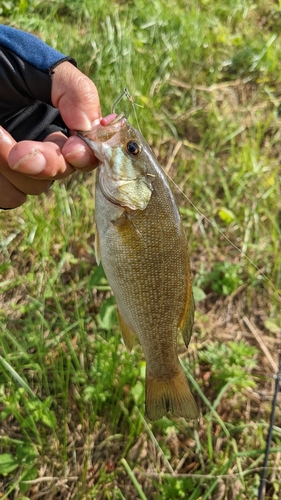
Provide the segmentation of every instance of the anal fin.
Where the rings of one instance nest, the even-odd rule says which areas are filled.
[[[99,236],[97,225],[96,224],[95,231],[95,254],[97,265],[99,265],[101,261],[100,253],[100,249]]]
[[[119,324],[121,332],[126,348],[130,351],[132,350],[136,336],[136,335],[133,329],[129,326],[128,325],[121,315],[118,309],[117,308]]]

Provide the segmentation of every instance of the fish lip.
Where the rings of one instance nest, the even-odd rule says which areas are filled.
[[[101,125],[99,122],[93,129],[86,131],[76,131],[77,136],[82,139],[87,143],[88,143],[86,139],[97,142],[105,142],[121,130],[124,126],[127,120],[125,115],[123,112],[107,125]]]

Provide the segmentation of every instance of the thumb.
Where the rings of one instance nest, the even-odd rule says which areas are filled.
[[[101,118],[100,104],[97,90],[93,82],[74,66],[70,63],[65,61],[58,65],[54,70],[52,77],[52,89],[51,94],[52,104],[58,108],[63,119],[69,129],[76,130],[86,131],[91,129],[94,122]]]

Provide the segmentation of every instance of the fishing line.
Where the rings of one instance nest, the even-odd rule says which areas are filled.
[[[166,171],[166,175],[197,213],[199,214],[201,218],[206,220],[226,241],[252,265],[256,270],[269,284],[280,301],[280,296],[275,285],[269,277],[264,273],[262,271],[249,256],[224,234],[222,230],[206,216],[201,211],[182,190],[170,176]],[[281,381],[281,354],[279,354],[279,364],[277,373],[275,376],[276,381],[274,395],[272,403],[271,419],[270,420],[268,435],[264,461],[260,484],[258,500],[262,500],[264,491],[264,486],[266,478],[266,474],[268,469],[268,460],[270,449],[275,413],[278,392]],[[115,106],[119,103],[123,96],[127,97],[133,106],[134,114],[139,131],[141,132],[135,107],[137,106],[134,102],[127,88],[125,88],[121,95],[115,101],[112,108],[112,113],[114,113]]]
[[[143,107],[142,106],[135,103],[127,88],[125,86],[124,90],[124,94],[129,100],[132,105],[134,113],[135,119],[136,119],[137,127],[140,133],[142,133],[140,127],[139,122],[137,116],[136,110],[136,106],[141,107]]]
[[[140,107],[144,107],[140,105],[135,103],[130,93],[129,92],[127,87],[125,87],[123,91],[115,101],[114,102],[111,111],[112,115],[115,111],[115,109],[116,105],[120,102],[123,97],[125,95],[132,105],[134,113],[134,115],[137,125],[137,127],[140,133],[142,133],[140,127],[139,122],[137,116],[136,110],[136,106]]]
[[[279,353],[279,360],[277,374],[272,376],[275,378],[275,388],[272,402],[271,411],[270,421],[268,429],[268,433],[263,466],[261,474],[258,495],[258,500],[263,500],[265,492],[265,485],[266,477],[268,469],[268,461],[270,452],[273,429],[276,408],[277,402],[277,397],[279,390],[281,382],[281,353]],[[277,295],[280,301],[280,296],[274,284],[261,270],[250,257],[249,257],[223,233],[221,229],[200,211],[196,206],[180,188],[172,178],[166,173],[167,176],[170,180],[181,193],[187,200],[190,204],[202,218],[206,220],[214,229],[218,231],[221,236],[239,252],[242,256],[248,260],[260,274],[269,284]]]
[[[273,428],[274,424],[275,414],[277,403],[277,398],[280,386],[281,380],[281,353],[279,353],[279,357],[278,370],[276,375],[274,376],[275,380],[275,388],[272,403],[271,415],[270,420],[269,428],[266,445],[264,461],[259,489],[258,500],[263,500],[264,488],[266,479],[266,475],[268,468],[268,462],[271,444]]]
[[[167,172],[165,172],[167,176],[179,191],[185,197],[192,207],[196,210],[198,214],[210,224],[226,241],[244,257],[271,286],[274,292],[277,293],[278,298],[280,299],[280,296],[274,284],[270,278],[257,266],[253,260],[228,238],[218,226],[211,221],[208,217],[204,215],[180,188]],[[120,95],[115,101],[112,107],[112,112],[113,114],[116,106],[121,100],[125,95],[132,105],[134,112],[135,117],[139,132],[142,133],[139,124],[136,111],[136,106],[140,106],[134,102],[132,97],[126,86],[123,91]]]
[[[281,298],[280,297],[274,284],[270,278],[262,272],[262,271],[249,256],[245,253],[226,236],[221,229],[206,216],[205,216],[180,188],[172,178],[166,173],[167,176],[176,187],[187,200],[190,204],[197,212],[200,216],[204,219],[216,230],[217,230],[222,237],[246,259],[247,259],[265,280],[267,280],[275,292],[277,292],[278,297]]]

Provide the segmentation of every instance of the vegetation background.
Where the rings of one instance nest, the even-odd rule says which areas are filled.
[[[256,499],[260,480],[278,355],[281,348],[280,282],[281,278],[280,234],[281,206],[280,195],[281,3],[267,0],[153,0],[111,0],[1,0],[0,7],[1,22],[34,33],[55,48],[76,58],[79,68],[94,80],[100,92],[103,113],[108,114],[116,98],[127,85],[136,103],[140,127],[162,165],[179,188],[173,184],[190,247],[197,315],[189,352],[180,343],[179,352],[202,413],[199,423],[165,418],[152,424],[143,418],[145,364],[140,347],[128,354],[120,339],[114,300],[101,268],[96,267],[94,249],[94,174],[76,175],[64,182],[56,182],[52,190],[38,199],[31,198],[22,208],[0,214],[0,290],[0,499],[72,499],[190,499]],[[264,499],[281,499],[281,415],[279,395]],[[124,100],[119,106],[135,121],[130,104]],[[242,250],[242,255],[224,236]]]

